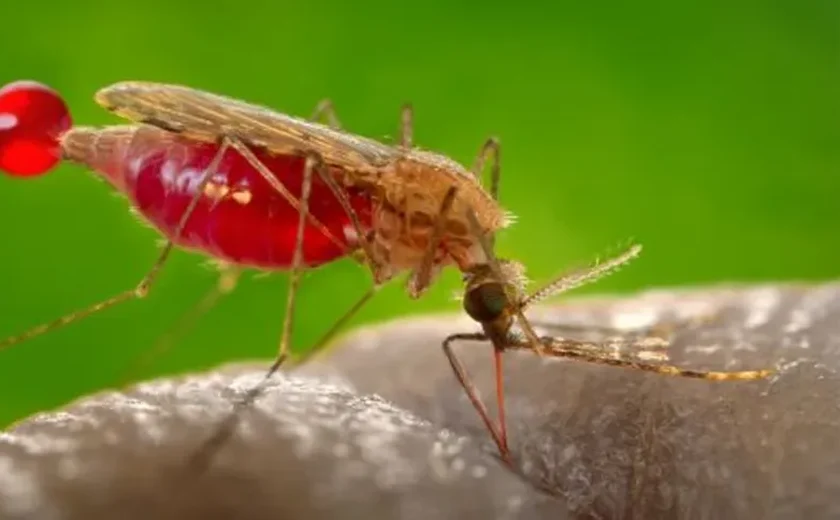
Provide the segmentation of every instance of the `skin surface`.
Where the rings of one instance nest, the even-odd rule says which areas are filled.
[[[143,383],[125,393],[101,393],[19,423],[0,437],[0,518],[433,518],[678,518],[835,518],[840,512],[836,497],[840,489],[839,407],[840,284],[656,290],[625,298],[578,299],[560,306],[536,309],[529,316],[543,324],[539,333],[603,340],[596,327],[615,327],[622,338],[668,331],[671,362],[693,369],[778,369],[768,380],[749,382],[707,382],[537,357],[527,352],[505,354],[509,436],[516,472],[498,462],[492,442],[458,386],[438,345],[445,334],[476,329],[464,316],[438,316],[394,322],[350,334],[328,352],[275,378],[203,479],[184,471],[184,460],[231,410],[231,401],[263,376],[264,364],[227,366],[209,373]],[[486,400],[492,395],[492,366],[489,346],[457,345]]]

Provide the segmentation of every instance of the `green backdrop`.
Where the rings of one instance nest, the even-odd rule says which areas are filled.
[[[531,7],[526,3],[377,2],[238,2],[193,4],[182,1],[80,2],[17,2],[0,30],[0,84],[19,78],[40,79],[65,93],[78,124],[106,124],[117,120],[92,102],[93,92],[114,81],[136,79],[181,83],[268,105],[289,113],[307,116],[320,98],[331,96],[347,129],[376,138],[396,135],[399,104],[408,99],[416,106],[416,142],[470,164],[484,139],[495,133],[503,143],[502,200],[519,222],[500,237],[500,254],[524,260],[533,278],[542,280],[571,264],[587,260],[631,236],[647,246],[637,263],[586,291],[634,291],[649,287],[743,281],[831,279],[840,273],[840,2],[763,0],[685,2],[569,3]],[[0,338],[133,286],[154,259],[159,238],[127,211],[127,204],[82,169],[68,166],[35,181],[0,178]],[[109,385],[215,282],[214,273],[199,256],[178,252],[148,300],[133,303],[0,353],[0,425]],[[142,377],[210,367],[226,360],[273,356],[285,299],[285,276],[249,277],[168,354],[143,371]],[[298,349],[310,344],[367,287],[369,274],[344,260],[308,274],[303,282],[295,341]],[[386,288],[355,321],[353,325],[460,307],[451,295],[459,285],[458,273],[450,273],[422,301],[409,301],[399,281]]]

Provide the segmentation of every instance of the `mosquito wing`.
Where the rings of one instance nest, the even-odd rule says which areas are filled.
[[[120,82],[100,90],[95,97],[97,103],[120,116],[136,122],[148,124],[200,141],[216,142],[224,135],[237,138],[248,144],[276,154],[298,154],[312,150],[317,151],[329,164],[352,170],[367,172],[377,170],[393,161],[397,155],[396,149],[374,140],[342,132],[323,125],[279,113],[260,106],[182,86],[143,82]]]

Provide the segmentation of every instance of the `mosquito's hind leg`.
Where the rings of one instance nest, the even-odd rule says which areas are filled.
[[[0,350],[70,324],[89,316],[128,301],[146,297],[154,284],[160,271],[168,259],[175,245],[204,192],[208,182],[215,173],[229,147],[229,143],[223,141],[201,178],[193,196],[183,213],[173,234],[161,249],[157,258],[149,270],[135,287],[81,310],[71,313],[51,322],[37,326],[19,335],[0,340]]]
[[[496,381],[499,429],[494,424],[486,407],[480,397],[476,388],[463,365],[456,355],[452,347],[452,342],[460,340],[469,341],[488,341],[488,337],[482,333],[457,333],[449,336],[442,342],[442,348],[454,372],[459,383],[473,405],[498,448],[501,456],[506,463],[510,464],[510,455],[507,443],[507,436],[504,409],[501,363],[501,349],[495,349],[496,371],[495,369]]]
[[[313,112],[309,119],[316,122],[325,122],[331,129],[340,130],[342,126],[338,118],[332,101],[328,98],[320,101]]]

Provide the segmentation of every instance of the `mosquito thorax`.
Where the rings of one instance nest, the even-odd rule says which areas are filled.
[[[72,123],[69,111],[65,102],[56,91],[42,84],[32,81],[17,81],[0,87],[0,170],[14,177],[28,177],[40,175],[48,172],[56,166],[61,159],[59,137],[71,127]]]

